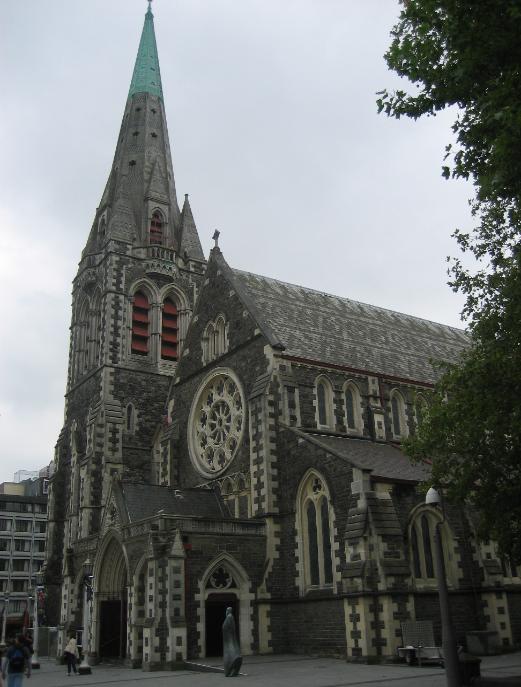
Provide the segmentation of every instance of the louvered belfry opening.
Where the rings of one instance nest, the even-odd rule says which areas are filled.
[[[163,241],[163,220],[161,214],[156,210],[152,215],[150,226],[150,244],[162,245]]]
[[[176,304],[172,299],[168,298],[163,302],[162,325],[161,352],[162,359],[173,360],[177,360],[178,346],[178,313]]]
[[[149,313],[150,307],[148,298],[143,292],[139,291],[134,296],[132,315],[132,337],[131,350],[133,354],[144,355],[148,355],[149,341]]]

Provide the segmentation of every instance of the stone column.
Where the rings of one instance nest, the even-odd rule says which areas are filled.
[[[167,580],[168,593],[167,598],[167,614],[169,621],[169,635],[167,641],[167,660],[172,668],[187,659],[187,632],[185,614],[185,559],[186,555],[183,547],[181,533],[177,530],[168,559]]]

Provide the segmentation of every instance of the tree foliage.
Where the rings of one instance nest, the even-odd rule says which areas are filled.
[[[475,256],[475,268],[465,268],[460,258],[451,260],[449,285],[465,295],[464,316],[468,322],[472,346],[457,365],[445,365],[426,421],[406,447],[411,456],[433,459],[433,481],[446,487],[450,498],[467,498],[476,506],[482,536],[496,538],[503,550],[521,559],[521,117],[521,1],[512,0],[403,0],[400,17],[392,32],[392,43],[385,57],[390,68],[409,81],[413,89],[379,93],[378,109],[393,118],[430,116],[451,106],[454,112],[453,130],[455,143],[447,145],[442,173],[446,177],[469,179],[476,187],[471,206],[476,225],[472,232],[455,231],[454,235],[461,251]]]

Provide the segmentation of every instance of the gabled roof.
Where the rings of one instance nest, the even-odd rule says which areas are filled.
[[[167,487],[141,483],[121,482],[121,491],[130,522],[134,522],[157,515],[160,510],[166,515],[175,515],[189,517],[200,517],[218,519],[230,519],[230,516],[219,497],[213,490],[205,489],[188,489],[178,490]]]
[[[456,361],[470,342],[464,331],[423,319],[275,280],[270,278],[232,269],[235,286],[244,299],[252,304],[256,320],[272,345],[275,341],[289,355],[323,363],[343,366],[378,374],[420,382],[433,383],[438,375],[429,360]]]
[[[413,464],[407,456],[397,447],[388,443],[377,443],[370,440],[305,433],[297,429],[288,427],[287,429],[302,439],[348,462],[354,467],[371,472],[370,477],[385,480],[416,483],[424,481],[429,477],[430,471],[429,466],[425,464]]]

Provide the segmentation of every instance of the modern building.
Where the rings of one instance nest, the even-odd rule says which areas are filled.
[[[431,359],[456,360],[468,344],[464,331],[232,268],[216,243],[206,261],[188,198],[178,206],[152,14],[148,8],[112,167],[74,279],[65,421],[56,446],[54,475],[50,479],[47,583],[51,624],[60,624],[62,635],[82,627],[85,571],[93,566],[92,622],[89,628],[91,660],[117,656],[145,669],[172,666],[185,659],[218,654],[225,606],[234,608],[243,653],[308,652],[371,660],[393,656],[402,642],[401,621],[431,620],[439,641],[440,622],[433,559],[433,528],[441,522],[446,570],[458,640],[464,643],[467,630],[489,630],[505,647],[521,640],[521,581],[515,569],[502,567],[492,543],[478,543],[472,517],[460,508],[448,507],[445,521],[436,507],[426,505],[418,485],[428,476],[428,466],[410,464],[400,448],[402,440],[421,423],[436,376]]]
[[[34,593],[34,576],[41,568],[45,559],[47,520],[47,496],[44,492],[44,478],[37,478],[31,480],[0,484],[0,590],[2,639],[12,636],[26,624],[31,611],[29,596]]]

